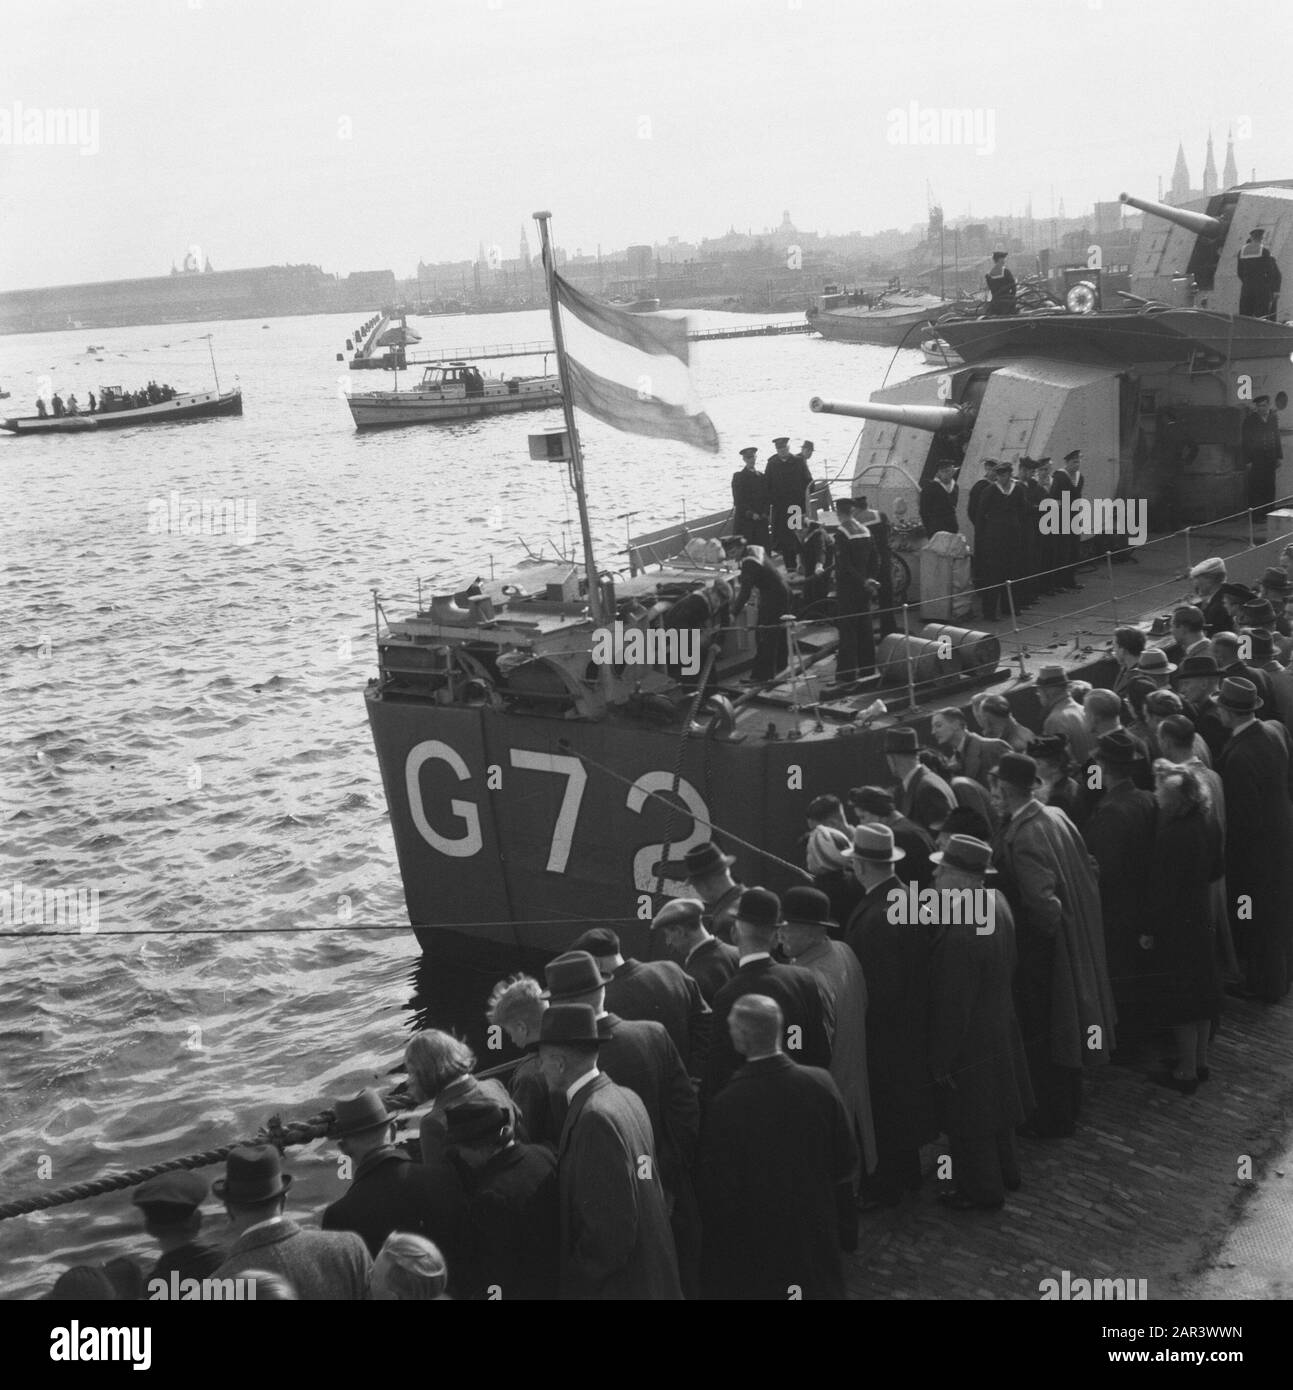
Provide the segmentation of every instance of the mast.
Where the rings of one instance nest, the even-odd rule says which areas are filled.
[[[562,397],[563,414],[571,452],[570,471],[579,513],[591,619],[595,627],[609,626],[595,560],[585,492],[582,452],[574,415],[556,281],[556,270],[549,225],[551,212],[540,211],[533,214],[540,231],[542,257],[548,293],[554,346]],[[601,666],[604,689],[609,698],[611,671],[610,666]]]
[[[209,333],[206,336],[209,349],[215,382],[217,396],[220,391],[218,376],[213,349],[213,334]]]

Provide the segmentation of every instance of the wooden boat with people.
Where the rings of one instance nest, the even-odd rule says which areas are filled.
[[[170,399],[141,406],[104,410],[102,404],[105,395],[110,402],[119,396],[119,388],[104,387],[100,395],[100,407],[92,413],[11,417],[0,421],[0,428],[16,435],[89,433],[103,430],[201,420],[242,414],[242,393],[239,386],[223,392],[216,390],[178,394]]]
[[[556,376],[486,376],[473,364],[461,361],[426,367],[421,381],[411,389],[352,393],[346,398],[357,430],[416,424],[451,423],[486,416],[553,407],[561,405],[560,383]]]

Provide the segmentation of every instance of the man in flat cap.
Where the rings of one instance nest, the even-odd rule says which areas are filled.
[[[351,1098],[335,1101],[332,1137],[354,1168],[349,1190],[325,1209],[320,1225],[326,1231],[352,1231],[360,1235],[374,1259],[391,1232],[403,1231],[429,1238],[440,1248],[449,1264],[452,1292],[456,1295],[464,1288],[460,1281],[466,1249],[466,1197],[456,1173],[441,1157],[429,1164],[414,1163],[406,1151],[395,1144],[395,1118],[374,1088],[365,1088]]]
[[[1212,701],[1230,735],[1217,761],[1225,793],[1226,824],[1225,847],[1226,883],[1235,942],[1246,969],[1248,991],[1266,1003],[1278,1003],[1288,991],[1293,965],[1293,859],[1290,848],[1293,843],[1293,775],[1289,734],[1280,723],[1259,718],[1263,706],[1256,686],[1244,678],[1225,678]]]
[[[1269,395],[1259,395],[1253,399],[1253,410],[1244,418],[1241,434],[1241,453],[1248,472],[1248,504],[1251,509],[1256,540],[1260,543],[1265,541],[1268,514],[1274,508],[1276,495],[1276,477],[1282,458],[1278,417],[1272,412]]]
[[[565,1113],[558,1153],[560,1226],[559,1295],[563,1300],[678,1300],[682,1298],[676,1255],[650,1120],[639,1096],[601,1072],[597,1061],[601,1042],[594,1009],[587,1004],[555,1003],[544,1014],[539,1049],[540,1061],[552,1091],[564,1099]]]
[[[813,973],[796,966],[776,963],[770,955],[783,920],[779,896],[763,888],[748,888],[741,896],[733,933],[739,956],[738,971],[719,991],[713,1002],[714,1024],[704,1089],[707,1100],[717,1096],[741,1064],[727,1028],[727,1017],[736,1001],[747,993],[769,994],[782,1009],[787,1026],[786,1054],[805,1065],[829,1068],[831,1056],[820,991]]]
[[[712,1020],[711,1012],[695,981],[672,960],[642,962],[623,956],[618,935],[612,928],[600,927],[588,930],[571,943],[571,950],[587,951],[594,958],[605,985],[605,1006],[608,1012],[627,1020],[651,1020],[664,1025],[690,1075],[702,1076]]]
[[[238,1146],[228,1154],[225,1178],[214,1181],[212,1191],[227,1209],[233,1241],[229,1256],[212,1276],[219,1279],[239,1277],[247,1270],[261,1270],[284,1277],[301,1301],[343,1300],[358,1301],[366,1300],[373,1261],[362,1238],[353,1231],[326,1231],[302,1227],[285,1215],[284,1208],[293,1177],[283,1173],[279,1149],[269,1145]]]
[[[1260,318],[1273,319],[1282,279],[1278,262],[1264,243],[1265,229],[1254,227],[1237,256],[1237,272],[1241,286],[1239,314]]]
[[[731,486],[734,507],[733,530],[744,535],[751,543],[762,547],[767,545],[770,499],[766,477],[757,470],[757,447],[749,446],[739,451],[744,466],[732,475]]]
[[[212,1274],[226,1256],[226,1249],[216,1242],[200,1239],[203,1217],[200,1209],[210,1192],[210,1184],[194,1170],[163,1173],[146,1181],[134,1190],[131,1201],[141,1210],[145,1231],[158,1245],[162,1254],[146,1278],[149,1282],[157,1278],[168,1283],[173,1272],[179,1279],[201,1279]]]
[[[1227,582],[1227,573],[1224,561],[1219,557],[1210,557],[1192,567],[1189,572],[1194,592],[1195,604],[1203,613],[1205,631],[1210,638],[1216,631],[1228,628],[1230,623],[1222,590]]]
[[[1082,1072],[1085,1067],[1107,1063],[1116,1045],[1114,1005],[1107,970],[1098,885],[1094,862],[1075,827],[1064,813],[1035,799],[1039,783],[1034,759],[1013,753],[1003,757],[992,775],[992,793],[1002,823],[994,841],[994,860],[1015,919],[1019,957],[1015,985],[1016,1007],[1026,1047],[1037,1111],[1026,1132],[1038,1138],[1068,1137],[1074,1130],[1082,1102]]]
[[[677,898],[665,905],[652,921],[652,930],[660,933],[666,949],[696,983],[705,1002],[711,1006],[718,991],[737,971],[738,954],[734,946],[713,936],[705,927],[703,903],[699,899]]]
[[[782,555],[787,573],[793,572],[797,566],[800,547],[799,542],[808,512],[808,495],[812,482],[811,470],[803,458],[790,454],[788,437],[782,436],[773,440],[776,451],[765,460],[765,473],[770,505],[770,546]]]

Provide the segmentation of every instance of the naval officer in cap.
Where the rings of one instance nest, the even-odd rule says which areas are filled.
[[[1247,242],[1237,256],[1237,271],[1241,284],[1239,314],[1268,319],[1273,319],[1282,279],[1278,263],[1264,244],[1264,229],[1252,229]]]
[[[767,480],[757,469],[757,447],[749,446],[740,450],[743,467],[732,475],[731,485],[734,507],[733,530],[746,536],[754,544],[766,547],[768,532],[768,514],[770,502]]]
[[[770,546],[782,555],[788,573],[795,569],[799,555],[799,540],[807,513],[809,489],[812,483],[811,470],[802,456],[792,455],[789,450],[789,437],[781,436],[772,440],[777,452],[768,457],[765,464],[765,474],[770,500]]]
[[[1276,476],[1282,457],[1278,418],[1271,412],[1269,395],[1260,395],[1253,399],[1253,410],[1243,421],[1241,439],[1243,459],[1248,471],[1248,506],[1252,510],[1256,540],[1264,541],[1268,514],[1275,504]]]

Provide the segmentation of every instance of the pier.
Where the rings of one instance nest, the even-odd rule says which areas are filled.
[[[494,359],[549,355],[555,351],[551,342],[539,340],[485,345],[473,345],[406,353],[402,365],[410,368],[458,361],[475,362]],[[687,334],[689,341],[695,342],[757,337],[769,337],[808,333],[815,330],[806,320],[694,330]],[[390,368],[392,349],[377,352],[376,343],[393,321],[383,315],[350,362],[351,369]]]

